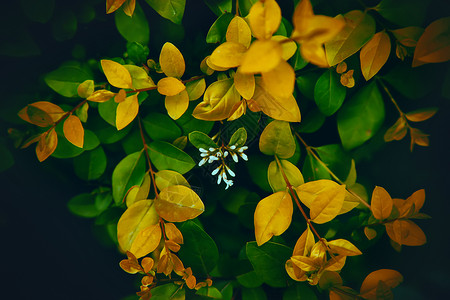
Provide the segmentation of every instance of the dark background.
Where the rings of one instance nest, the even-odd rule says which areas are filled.
[[[19,1],[12,1],[3,7],[4,16],[0,22],[2,42],[26,40],[26,32],[34,39],[39,51],[33,55],[16,55],[1,48],[0,59],[1,66],[0,137],[12,152],[15,162],[14,166],[0,174],[1,197],[0,220],[1,254],[1,269],[2,273],[0,297],[7,299],[14,297],[20,299],[119,299],[134,292],[133,277],[119,269],[118,262],[124,257],[114,248],[100,243],[93,232],[93,221],[76,217],[67,210],[66,202],[73,196],[93,189],[74,175],[72,165],[53,158],[39,164],[34,153],[34,147],[24,150],[14,150],[6,132],[7,128],[22,126],[15,114],[28,103],[40,100],[52,93],[42,80],[42,75],[57,68],[62,62],[71,58],[74,50],[81,45],[86,45],[86,56],[98,59],[115,53],[126,44],[115,28],[112,15],[104,16],[104,1],[91,1],[98,18],[87,24],[80,23],[73,39],[58,42],[53,38],[51,25],[30,21],[24,14]],[[449,222],[450,200],[448,194],[450,158],[448,154],[450,131],[448,124],[450,117],[450,103],[436,90],[420,103],[400,103],[401,107],[439,105],[438,115],[418,126],[430,135],[431,146],[427,148],[419,146],[410,154],[408,139],[384,145],[381,150],[357,166],[358,175],[369,182],[387,188],[393,197],[405,198],[422,187],[426,190],[426,201],[422,211],[432,216],[432,220],[421,220],[417,222],[427,235],[428,243],[420,247],[405,247],[400,254],[394,251],[386,238],[368,251],[364,263],[369,270],[380,268],[391,268],[400,271],[405,276],[405,282],[396,289],[397,299],[439,299],[450,298],[449,253]],[[196,16],[211,19],[211,25],[215,18],[206,7],[199,5],[198,10],[186,12],[185,17],[188,30],[197,30]],[[157,57],[159,46],[150,50],[150,56]],[[386,101],[387,111],[395,109]],[[58,9],[67,1],[57,1]],[[442,73],[436,74],[436,81],[443,77]],[[145,10],[150,10],[145,2],[141,3]],[[72,10],[77,11],[77,4],[73,4]],[[388,118],[389,125],[396,121]],[[205,35],[208,29],[201,28]],[[26,48],[33,54],[32,48]]]

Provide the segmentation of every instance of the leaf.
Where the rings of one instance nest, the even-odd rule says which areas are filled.
[[[279,158],[283,158],[286,159],[291,157],[294,155],[296,147],[295,141],[293,136],[288,122],[284,121],[274,120],[266,126],[261,134],[259,142],[259,147],[261,152],[267,155],[275,155]]]
[[[343,103],[346,96],[346,88],[340,84],[338,75],[330,69],[326,71],[320,76],[315,85],[314,90],[314,99],[319,109],[324,115],[329,116],[333,114],[340,108]]]
[[[287,98],[291,97],[294,90],[295,82],[295,74],[294,70],[288,62],[281,60],[279,64],[273,69],[267,72],[262,73],[262,78],[266,89],[270,94],[276,98]]]
[[[99,102],[99,103],[108,101],[116,95],[116,93],[114,93],[108,90],[102,89],[103,90],[98,90],[92,93],[87,99],[88,100],[94,102]]]
[[[150,226],[155,225],[159,226],[159,217],[155,209],[154,202],[153,200],[143,200],[135,203],[124,212],[117,223],[117,235],[119,246],[122,251],[128,251],[134,247],[142,245],[142,240],[145,236],[145,234],[149,234],[152,230],[148,231]],[[144,256],[149,253],[143,254],[140,250],[137,254],[132,252],[137,258]],[[156,249],[154,240],[152,244]],[[157,237],[157,232],[156,232],[155,241]]]
[[[185,289],[180,289],[180,286],[173,283],[170,283],[158,286],[151,289],[151,294],[152,300],[168,300],[166,299],[175,300],[184,300],[185,298]]]
[[[305,159],[302,170],[302,173],[306,181],[306,182],[315,180],[324,179],[331,179],[331,175],[329,173],[320,162],[315,159],[312,155],[308,153]]]
[[[355,53],[365,44],[371,39],[375,32],[375,20],[368,14],[358,10],[354,10],[347,13],[343,16],[339,15],[337,19],[345,20],[346,24],[344,28],[332,39],[325,43],[325,47],[327,60],[330,66],[333,66],[343,61]]]
[[[136,4],[136,6],[132,17],[131,17],[121,10],[115,13],[115,24],[117,29],[120,34],[126,41],[131,42],[137,42],[143,45],[147,45],[149,41],[149,37],[150,33],[149,25],[145,13],[139,4]]]
[[[154,87],[156,86],[151,78],[143,68],[133,65],[124,65],[124,66],[128,71],[129,72],[132,79],[132,85],[134,89],[141,89]]]
[[[179,127],[171,118],[164,114],[154,112],[150,112],[146,117],[142,119],[142,124],[146,133],[147,133],[152,140],[161,140],[171,142],[182,135],[182,131]]]
[[[242,288],[242,300],[267,300],[267,298],[266,293],[262,287],[257,287],[255,288]]]
[[[255,234],[258,247],[270,240],[273,235],[281,235],[289,226],[291,222],[293,210],[293,206],[291,197],[287,191],[280,191],[269,196],[261,200],[257,205],[254,216]]]
[[[431,1],[415,0],[382,0],[374,9],[384,18],[395,24],[402,26],[421,26],[426,17],[427,9]]]
[[[416,144],[422,146],[429,146],[429,141],[428,134],[423,133],[422,131],[416,128],[414,128],[410,127],[411,143],[410,150],[413,151],[413,147],[415,143]]]
[[[292,256],[305,256],[309,255],[315,243],[315,240],[314,235],[309,226],[307,224],[307,228],[302,234],[297,241],[294,247],[294,249],[292,253]]]
[[[186,90],[189,96],[189,101],[193,101],[198,99],[204,94],[206,87],[206,82],[204,78],[202,78],[197,80],[188,82],[186,84]]]
[[[265,114],[274,119],[283,121],[292,122],[300,122],[301,118],[300,111],[296,100],[292,95],[288,98],[281,98],[272,96],[268,91],[261,79],[257,78],[256,81],[256,86],[253,98],[256,102],[258,106]]]
[[[56,92],[65,97],[78,97],[78,86],[86,80],[90,80],[93,79],[91,74],[85,70],[77,66],[72,66],[68,65],[66,66],[62,66],[55,70],[45,75],[44,79],[47,85]]]
[[[410,220],[399,219],[392,222],[385,224],[386,228],[386,231],[388,235],[392,240],[400,245],[413,246],[420,246],[426,243],[427,239],[424,233],[420,227]]]
[[[132,253],[138,258],[142,257],[146,255],[155,250],[158,246],[160,242],[162,234],[161,228],[159,223],[152,225],[145,228],[141,229],[133,241],[129,250]]]
[[[128,208],[136,202],[147,199],[149,195],[151,184],[151,179],[149,173],[147,172],[144,176],[142,183],[138,186],[137,184],[129,189],[126,195],[125,201]]]
[[[209,136],[202,132],[198,131],[194,131],[188,134],[188,136],[191,143],[193,145],[198,149],[201,148],[206,149],[204,150],[211,148],[219,148],[218,146]]]
[[[217,47],[212,53],[209,58],[209,62],[218,67],[224,69],[232,68],[236,67],[240,65],[247,49],[245,46],[240,43],[234,42],[225,42]],[[214,68],[211,66],[214,70],[218,68]]]
[[[204,211],[204,204],[196,193],[188,187],[183,185],[170,185],[162,190],[159,195],[155,200],[155,207],[159,215],[166,220],[170,222],[183,222],[195,218]]]
[[[102,147],[100,146],[91,151],[85,152],[79,156],[75,157],[73,162],[75,174],[80,178],[88,181],[97,179],[101,177],[106,170],[107,162],[107,158],[105,153]]]
[[[415,192],[410,196],[406,199],[406,205],[414,205],[414,213],[418,213],[422,207],[424,203],[425,199],[425,191],[424,189],[420,189]]]
[[[237,149],[243,146],[244,146],[247,140],[247,132],[245,128],[246,127],[241,127],[235,131],[231,137],[228,144],[230,146],[235,145]]]
[[[234,76],[234,84],[236,89],[239,93],[244,99],[251,99],[254,94],[255,88],[255,78],[253,74],[247,74],[241,73],[238,68],[238,70]]]
[[[329,180],[323,179],[305,183],[295,188],[300,201],[310,209],[310,216],[313,222],[320,224],[328,222],[335,218],[339,213],[342,207],[346,193],[345,186],[337,184],[336,182]]]
[[[137,115],[139,110],[138,95],[139,94],[133,94],[133,95],[126,97],[126,99],[118,104],[116,112],[116,124],[117,130],[120,130],[124,128],[128,125],[134,120]]]
[[[283,191],[286,190],[287,186],[281,171],[276,161],[272,161],[269,166],[267,173],[268,173],[268,181],[271,187],[273,192]],[[298,186],[304,183],[303,177],[299,169],[293,164],[287,160],[280,159],[281,167],[287,178],[292,186]]]
[[[220,15],[212,25],[209,30],[206,37],[206,42],[209,43],[217,43],[222,42],[225,37],[227,30],[229,24],[234,17],[235,16],[231,13],[224,13]]]
[[[36,154],[39,161],[41,162],[47,159],[55,150],[57,146],[58,142],[57,133],[56,135],[55,129],[51,129],[51,130],[42,134],[36,147]]]
[[[214,82],[210,85],[209,85],[204,94],[203,101],[196,106],[193,112],[194,117],[201,120],[218,121],[228,118],[234,105],[240,101],[240,96],[236,89],[235,90],[233,79],[225,79]]]
[[[312,289],[306,284],[302,283],[296,283],[287,288],[283,293],[283,300],[316,300],[318,299],[316,295]]]
[[[342,179],[346,178],[351,170],[351,165],[352,163],[350,155],[343,149],[342,145],[338,144],[329,144],[331,145],[326,145],[314,148],[318,155],[320,159],[337,177]]]
[[[94,81],[92,80],[85,80],[78,86],[77,91],[78,95],[82,98],[88,98],[94,91]]]
[[[165,99],[165,106],[170,117],[174,120],[178,119],[185,113],[188,108],[189,104],[189,96],[186,90],[184,89],[179,93],[173,96],[166,96]]]
[[[132,186],[136,185],[140,185],[144,177],[145,173],[145,158],[142,150],[131,154],[122,159],[117,165],[114,170],[112,174],[112,185],[113,197],[116,204],[122,203],[126,193]]]
[[[406,113],[405,116],[409,121],[416,122],[421,122],[427,120],[433,116],[434,116],[438,109],[437,107],[432,107],[428,108],[424,108],[420,109],[410,112]]]
[[[250,271],[250,272],[236,276],[237,281],[244,287],[247,288],[255,288],[261,286],[263,283],[254,270]]]
[[[364,77],[367,81],[377,74],[387,61],[389,57],[391,48],[391,44],[390,39],[388,35],[384,30],[375,34],[370,41],[365,44],[360,53],[361,71]]]
[[[327,242],[327,246],[328,246],[332,253],[347,256],[352,256],[361,255],[362,253],[358,248],[348,241],[344,239],[336,239],[338,240],[329,241]]]
[[[124,5],[123,8],[124,13],[130,17],[132,17],[135,9],[136,4],[136,0],[127,0]]]
[[[277,67],[282,59],[283,48],[281,46],[278,42],[271,40],[257,40],[252,43],[250,47],[240,59],[240,72],[252,74],[257,73],[261,73],[270,71]]]
[[[148,147],[149,151],[149,155],[152,162],[158,170],[172,170],[183,174],[189,171],[196,165],[193,159],[187,154],[185,152],[166,142],[160,141],[155,141],[150,143]]]
[[[122,4],[127,0],[107,0],[106,3],[106,13],[109,14],[115,11],[122,6]]]
[[[386,284],[388,288],[393,288],[399,285],[403,280],[403,276],[398,272],[394,270],[388,269],[380,269],[369,274],[364,280],[361,286],[360,293],[365,299],[370,299],[377,298],[377,288],[380,280],[381,281]]]
[[[184,244],[179,252],[179,256],[185,264],[190,266],[196,275],[201,276],[209,274],[216,265],[219,258],[219,253],[216,245],[213,239],[198,225],[192,221],[187,221],[180,226],[179,228],[184,238]]]
[[[229,42],[234,42],[239,43],[243,45],[247,48],[250,46],[252,37],[251,32],[251,30],[246,20],[241,17],[236,15],[230,22],[227,28],[226,35],[226,40]]]
[[[383,123],[385,114],[383,100],[380,92],[375,82],[373,82],[363,87],[351,98],[343,105],[337,115],[337,122],[339,134],[344,148],[350,150],[361,145],[372,137],[376,133]]]
[[[84,138],[84,129],[79,118],[78,117],[70,114],[64,122],[63,129],[66,139],[74,145],[80,148],[83,148]]]
[[[386,132],[384,136],[385,143],[386,142],[387,142],[395,140],[400,140],[404,138],[407,133],[408,129],[407,123],[405,119],[406,118],[400,117],[393,126],[390,127]]]
[[[213,299],[222,299],[222,295],[219,290],[215,287],[211,286],[204,286],[197,290],[196,294],[201,296]]]
[[[130,74],[128,70],[122,65],[114,61],[110,60],[101,60],[101,65],[104,73],[109,83],[113,86],[120,88],[126,88],[131,89],[133,88],[132,83],[132,79]]]
[[[190,186],[186,179],[179,173],[174,171],[168,170],[164,170],[157,172],[155,175],[155,182],[159,190],[163,191],[162,190],[170,186],[178,185],[182,185],[187,187],[190,188]]]
[[[422,34],[423,34],[424,30],[423,28],[415,26],[411,26],[407,27],[394,30],[391,30],[391,31],[399,43],[407,47],[416,47],[418,41]]]
[[[218,16],[220,16],[226,13],[228,13],[232,11],[232,1],[230,0],[205,0],[206,5]]]
[[[376,186],[372,193],[371,208],[373,215],[376,219],[381,220],[387,219],[390,215],[393,207],[393,201],[391,197],[387,191],[383,188],[378,186]]]
[[[63,117],[65,113],[59,106],[47,101],[38,101],[28,105],[20,111],[19,110],[18,116],[24,120],[32,124],[42,127],[47,127],[54,124],[56,122],[62,117]]]
[[[161,66],[161,70],[163,71],[166,76],[170,77],[181,78],[185,71],[185,62],[183,56],[176,46],[169,42],[166,42],[163,46],[160,53],[159,62]]]
[[[257,246],[257,242],[248,242],[246,245],[246,254],[256,273],[265,283],[272,287],[285,287],[288,278],[284,267],[286,260],[288,260],[292,252],[292,249],[284,245],[272,242],[268,242],[261,246]]]
[[[147,3],[160,15],[176,24],[181,24],[182,19],[184,13],[186,0],[168,0],[164,1],[154,0],[146,0]]]
[[[71,198],[67,204],[69,210],[74,214],[81,217],[90,218],[98,216],[102,212],[97,209],[95,205],[95,195],[87,193],[83,193]]]
[[[270,38],[277,30],[280,25],[281,21],[281,10],[276,1],[272,0],[268,0],[263,2],[259,1],[252,5],[252,6],[247,17],[253,34],[257,39],[262,40],[266,40]]]

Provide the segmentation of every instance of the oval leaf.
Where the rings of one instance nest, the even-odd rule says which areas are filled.
[[[135,94],[125,98],[125,100],[119,103],[117,107],[116,114],[116,124],[117,130],[120,130],[124,128],[128,125],[134,120],[138,113],[139,109],[138,94]]]
[[[84,140],[84,129],[80,120],[77,116],[71,115],[64,121],[63,127],[63,131],[66,138],[66,139],[74,145],[80,148],[83,148]]]
[[[393,201],[391,197],[387,191],[383,188],[378,186],[376,186],[372,193],[371,208],[374,217],[379,220],[387,219],[390,215],[393,207]]]
[[[260,137],[259,143],[259,147],[261,152],[267,155],[275,155],[281,158],[287,159],[294,155],[296,147],[295,141],[290,128],[289,123],[284,121],[274,120],[266,126]]]
[[[132,79],[130,74],[128,70],[122,65],[114,61],[110,60],[101,60],[101,65],[104,73],[109,83],[113,86],[120,88],[126,88],[131,89],[133,88],[132,83]]]
[[[314,99],[319,109],[324,115],[329,116],[333,114],[340,108],[343,103],[346,96],[346,89],[339,81],[339,76],[335,72],[331,70],[327,70],[320,76],[315,85],[314,90]]]
[[[181,78],[185,71],[185,62],[183,56],[176,46],[169,42],[166,42],[163,46],[160,53],[159,62],[161,66],[161,70],[163,71],[166,76],[170,77]]]
[[[287,186],[283,176],[283,174],[279,166],[276,161],[272,161],[269,166],[267,173],[268,173],[268,181],[274,193],[275,192],[282,191],[286,190]],[[298,186],[304,183],[303,177],[299,169],[293,164],[287,160],[280,159],[281,167],[289,182],[293,186]]]
[[[176,171],[182,174],[187,172],[192,169],[195,165],[194,161],[188,154],[172,145],[166,142],[160,141],[154,141],[148,146],[149,151],[149,155],[152,162],[158,170],[171,170]]]
[[[195,218],[205,210],[204,205],[199,196],[191,189],[183,185],[172,185],[167,187],[160,192],[159,197],[155,199],[155,207],[159,215],[166,220],[172,222],[181,222]]]
[[[384,30],[375,34],[372,38],[361,50],[360,55],[361,67],[361,71],[364,77],[367,81],[373,77],[384,65],[387,61],[389,57],[391,48],[391,44],[390,39],[388,35]]]
[[[125,194],[132,186],[136,185],[140,185],[144,177],[145,173],[145,160],[142,150],[131,154],[122,159],[119,163],[115,168],[112,175],[112,181],[113,197],[116,204],[120,204],[124,198]]]

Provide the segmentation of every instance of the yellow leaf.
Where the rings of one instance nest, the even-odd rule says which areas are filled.
[[[71,115],[64,121],[63,127],[63,131],[66,138],[66,139],[74,145],[80,148],[83,148],[84,140],[84,129],[80,120],[77,116]]]
[[[390,215],[392,210],[393,205],[393,201],[391,197],[387,191],[383,188],[378,186],[376,186],[374,190],[373,190],[371,202],[371,208],[373,215],[376,219],[381,220],[387,219]]]
[[[227,119],[227,121],[232,121],[237,119],[241,117],[246,111],[246,101],[242,100],[241,100],[233,106],[230,116]]]
[[[347,191],[345,196],[343,205],[338,215],[346,213],[350,211],[354,208],[356,207],[360,204],[360,200],[354,195]],[[356,183],[352,185],[351,184],[350,189],[364,199],[368,197],[365,197],[367,194],[365,190],[364,186],[361,185],[357,183]]]
[[[172,223],[164,223],[165,232],[168,239],[173,241],[179,244],[183,244],[183,238],[182,234],[178,228]]]
[[[352,256],[361,255],[362,253],[359,249],[350,242],[344,239],[336,239],[338,240],[328,241],[327,244],[333,254],[337,254],[347,256]]]
[[[124,13],[130,17],[132,17],[133,14],[135,9],[136,1],[137,0],[126,0],[126,2],[124,4],[123,9]]]
[[[276,98],[289,98],[292,94],[294,90],[295,80],[295,72],[291,65],[282,59],[278,65],[278,66],[267,72],[262,72],[262,78],[266,89],[270,94]]]
[[[117,236],[120,249],[125,252],[131,249],[133,243],[141,231],[150,226],[155,224],[159,226],[159,217],[155,209],[154,200],[143,200],[136,202],[132,205],[123,213],[118,222],[117,227]]]
[[[57,135],[54,128],[49,131],[42,134],[36,147],[36,154],[39,161],[41,162],[47,159],[55,150],[57,146],[58,140]]]
[[[387,61],[389,57],[391,49],[391,44],[390,39],[388,35],[384,30],[380,32],[376,33],[368,43],[364,45],[360,52],[361,70],[364,77],[367,81],[373,77],[384,65]]]
[[[159,223],[151,225],[139,231],[131,245],[129,251],[134,254],[138,258],[143,257],[156,249],[160,242],[162,233],[161,228]]]
[[[425,191],[424,189],[420,189],[412,194],[411,196],[406,199],[406,205],[411,206],[414,204],[414,213],[418,213],[419,211],[422,207],[424,203],[425,199]]]
[[[271,40],[276,41],[281,44],[282,50],[282,59],[286,61],[290,59],[296,52],[297,48],[297,44],[293,41],[288,39],[287,37],[279,35],[274,35],[276,36],[272,36]]]
[[[124,66],[129,72],[131,76],[132,80],[133,87],[136,89],[141,89],[154,87],[156,86],[151,78],[143,68],[133,65],[124,65]]]
[[[106,13],[109,14],[115,11],[122,6],[122,4],[127,0],[107,0],[106,3]]]
[[[187,109],[189,105],[189,96],[186,90],[184,89],[179,93],[175,95],[171,96],[166,96],[165,99],[165,106],[167,110],[170,117],[175,120],[182,116]]]
[[[235,16],[231,21],[228,26],[226,34],[226,41],[229,42],[233,42],[243,44],[247,49],[250,45],[252,37],[251,34],[251,30],[247,22],[243,18],[239,16]]]
[[[19,117],[28,122],[35,125],[42,127],[47,127],[54,124],[54,122],[58,121],[65,113],[59,106],[47,101],[39,101],[28,105],[24,108],[18,113]]]
[[[354,70],[349,70],[348,72],[341,74],[340,81],[340,83],[344,86],[348,88],[350,88],[354,87],[355,83],[355,81],[353,77]]]
[[[159,62],[162,70],[166,76],[172,77],[181,78],[185,71],[185,62],[183,56],[176,46],[169,42],[166,42],[163,46],[160,53]]]
[[[266,126],[260,136],[259,147],[261,152],[267,155],[275,155],[279,158],[284,158],[286,159],[291,157],[295,154],[296,146],[295,141],[293,136],[291,130],[289,123],[284,121],[274,120]]]
[[[261,78],[257,78],[255,82],[256,83],[254,96],[253,97],[259,109],[265,113],[265,114],[274,119],[279,120],[290,122],[300,122],[301,118],[300,111],[296,99],[292,95],[288,98],[281,98],[275,97],[269,94]]]
[[[116,95],[116,93],[114,93],[108,90],[102,89],[103,90],[98,90],[92,93],[87,99],[88,100],[94,102],[99,102],[99,103],[108,101],[110,99]]]
[[[142,184],[139,186],[134,186],[130,188],[126,195],[126,204],[128,208],[136,202],[147,199],[150,191],[151,183],[151,179],[149,173],[147,172],[144,176]]]
[[[258,246],[262,245],[271,239],[273,235],[281,235],[289,226],[291,222],[293,210],[293,206],[291,197],[287,191],[280,191],[269,196],[261,200],[258,204],[255,210],[254,217],[255,235]]]
[[[155,174],[155,178],[156,184],[159,190],[162,190],[170,186],[177,185],[182,185],[187,187],[191,187],[190,186],[186,179],[179,173],[175,171],[169,170],[161,170]]]
[[[147,273],[153,268],[154,264],[154,260],[150,257],[144,257],[141,262],[142,268],[143,268],[145,273]]]
[[[158,92],[163,95],[168,96],[174,96],[180,93],[187,88],[185,86],[179,79],[172,77],[166,77],[159,80],[159,81],[157,85],[158,87]]]
[[[234,76],[234,84],[236,89],[239,93],[244,99],[250,99],[253,97],[255,89],[255,78],[253,74],[245,74],[241,72],[239,67],[237,71]]]
[[[241,63],[240,70],[243,73],[249,73],[253,74],[256,73],[267,72],[271,70],[277,66],[280,62],[282,58],[283,49],[279,43],[275,41],[271,40],[258,40],[253,42],[247,52],[243,55]]]
[[[293,256],[299,255],[302,256],[307,256],[310,254],[311,250],[315,243],[315,240],[314,235],[310,228],[308,224],[307,223],[307,228],[300,237],[297,241],[294,247],[293,254]]]
[[[227,68],[220,67],[212,63],[210,59],[210,56],[207,56],[205,59],[206,67],[202,67],[204,68],[208,67],[207,68],[205,71],[205,74],[209,74],[210,75],[216,71],[225,71],[229,69]],[[227,59],[226,57],[225,60]]]
[[[329,66],[326,56],[325,50],[323,45],[322,44],[310,43],[303,43],[300,48],[301,54],[303,58],[307,61],[316,65],[323,68],[328,68]]]
[[[214,73],[214,69],[210,68],[207,62],[208,61],[210,56],[206,56],[201,62],[200,65],[200,69],[204,74],[208,75],[212,75]]]
[[[281,171],[276,161],[272,161],[268,168],[268,181],[271,187],[273,192],[283,191],[286,190],[287,186]],[[285,174],[291,185],[296,186],[303,184],[304,180],[302,175],[299,169],[293,164],[287,160],[281,159],[280,163]]]
[[[306,272],[302,270],[293,263],[291,259],[290,259],[286,261],[285,265],[285,269],[288,274],[293,280],[300,281],[306,281],[307,279]]]
[[[444,17],[446,18],[441,18],[433,22],[427,27],[418,41],[415,49],[412,67],[416,67],[428,63],[435,63],[444,62],[450,60],[450,17]]]
[[[327,249],[325,244],[323,243],[327,241],[324,239],[317,241],[312,248],[310,253],[310,257],[318,261],[322,264],[325,262],[327,253]]]
[[[253,34],[256,38],[261,40],[268,39],[275,33],[280,25],[281,21],[281,10],[275,0],[268,0],[264,1],[259,1],[252,5],[252,6],[247,17]]]
[[[101,60],[101,65],[104,73],[109,83],[113,86],[118,88],[122,88],[133,89],[132,80],[131,76],[128,70],[122,65],[114,61],[108,60]]]
[[[415,246],[420,246],[426,243],[426,237],[424,233],[420,227],[413,222],[409,220],[398,219],[392,222],[386,223],[386,231],[388,235],[392,240],[400,245]]]
[[[207,62],[212,64],[213,66],[210,65],[211,68],[216,70],[215,66],[216,67],[220,67],[219,71],[239,66],[247,49],[244,45],[236,42],[225,42],[217,47],[213,52],[209,58]]]
[[[428,134],[423,133],[422,131],[416,128],[414,128],[410,127],[411,143],[410,151],[411,150],[412,152],[414,144],[416,144],[422,146],[429,146],[429,141]]]
[[[291,256],[291,261],[298,267],[302,270],[306,272],[312,272],[317,270],[320,269],[321,265],[319,261],[313,258],[304,256]]]
[[[137,95],[138,97],[138,93],[133,95],[132,96],[126,97],[125,101],[119,103],[117,107],[116,114],[116,124],[117,130],[120,130],[124,128],[132,122],[137,115],[139,110],[139,105]]]
[[[371,240],[377,236],[377,231],[367,226],[365,228],[364,226],[364,231],[365,235],[369,241],[370,240]]]
[[[338,255],[330,258],[331,259],[327,261],[323,268],[328,271],[340,271],[344,266],[346,261],[346,257],[348,256],[342,255]]]
[[[310,208],[310,215],[313,222],[320,224],[325,223],[331,220],[338,215],[342,207],[346,193],[345,185],[340,185],[335,182],[330,180],[323,179],[321,180],[311,181],[296,187],[297,194],[301,202]]]
[[[77,91],[78,95],[82,98],[88,98],[94,91],[94,81],[92,80],[86,80],[83,82],[78,86]]]
[[[188,93],[189,97],[189,101],[193,101],[198,99],[204,94],[206,87],[206,82],[204,78],[201,78],[201,79],[193,81],[187,82],[186,85],[186,90]]]
[[[339,63],[336,67],[336,72],[339,74],[341,74],[347,71],[347,66],[346,62],[342,61],[344,62]]]
[[[409,121],[416,122],[421,122],[426,120],[432,117],[437,112],[438,108],[434,107],[429,107],[431,108],[425,108],[413,111],[405,114],[405,116]]]
[[[394,288],[400,284],[403,280],[403,276],[397,271],[389,269],[380,269],[369,274],[364,280],[361,286],[360,293],[363,298],[368,299],[377,299],[377,288],[380,281],[384,282],[388,288]]]
[[[408,129],[407,123],[404,117],[400,117],[393,126],[390,127],[386,132],[384,136],[384,140],[387,142],[395,140],[400,140],[404,138],[407,133]]]
[[[155,199],[155,207],[161,217],[170,222],[181,222],[195,218],[205,210],[204,205],[199,196],[191,189],[183,185],[173,185],[167,187],[160,192],[159,197]]]
[[[212,83],[206,90],[204,94],[203,101],[197,105],[193,112],[193,116],[198,119],[213,121],[219,121],[228,118],[234,105],[239,102],[241,98],[234,85],[233,79],[224,79]]]

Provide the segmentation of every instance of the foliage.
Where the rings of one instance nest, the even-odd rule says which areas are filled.
[[[356,172],[359,150],[375,151],[369,144],[381,135],[386,142],[403,139],[409,131],[411,148],[430,145],[428,135],[408,123],[427,121],[439,110],[435,107],[423,107],[404,113],[395,99],[409,96],[397,76],[423,70],[422,65],[444,63],[450,59],[450,18],[444,17],[423,25],[421,9],[399,2],[383,0],[376,6],[366,7],[362,1],[348,1],[349,10],[326,8],[319,3],[314,8],[309,0],[289,1],[293,11],[282,9],[275,0],[203,1],[218,16],[206,35],[188,47],[180,41],[164,41],[158,53],[148,49],[150,26],[145,11],[151,8],[161,16],[160,23],[179,28],[189,4],[182,0],[160,1],[106,0],[106,14],[114,14],[117,29],[127,42],[125,53],[80,64],[68,63],[45,75],[45,83],[56,93],[54,101],[33,101],[17,113],[20,118],[34,126],[24,141],[17,128],[9,130],[22,149],[37,143],[35,150],[39,162],[55,158],[73,159],[75,174],[95,186],[91,193],[83,193],[68,200],[68,208],[76,215],[96,220],[113,228],[110,237],[126,257],[119,266],[130,274],[142,274],[139,299],[234,299],[238,294],[244,299],[265,299],[270,288],[284,288],[283,299],[315,298],[326,295],[331,299],[392,299],[393,289],[403,281],[403,276],[395,270],[381,269],[366,275],[359,290],[345,286],[340,274],[346,263],[364,252],[385,233],[396,252],[404,246],[419,246],[426,243],[426,235],[412,219],[428,219],[428,215],[420,211],[425,201],[425,190],[419,189],[405,200],[394,198],[382,187],[360,182]],[[334,120],[339,139],[331,144],[319,132],[325,120]],[[324,144],[315,148],[307,143],[309,133],[324,139]],[[392,126],[384,121],[393,106],[400,117]],[[352,220],[346,228],[339,228],[335,220]],[[198,178],[215,183],[201,185],[191,178]],[[405,10],[413,16],[411,20],[401,17]],[[116,145],[121,150],[110,153],[110,145]],[[364,233],[364,240],[354,237]],[[224,189],[215,187],[223,182]]]

